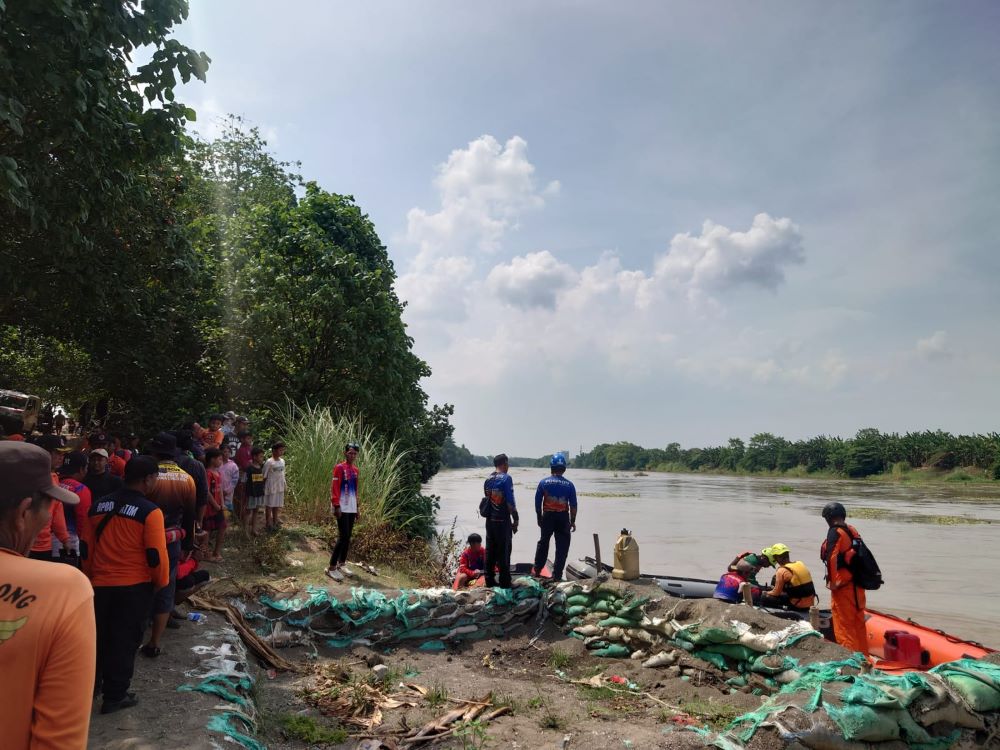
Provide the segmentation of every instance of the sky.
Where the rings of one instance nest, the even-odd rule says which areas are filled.
[[[867,426],[889,431],[940,429],[963,433],[997,431],[1000,402],[1000,85],[1000,4],[992,2],[672,2],[296,2],[192,0],[191,14],[175,37],[212,57],[207,83],[184,86],[180,98],[200,113],[195,129],[210,137],[225,113],[241,114],[261,128],[278,157],[302,162],[301,173],[329,190],[354,196],[388,246],[415,351],[434,371],[423,384],[433,403],[452,403],[456,441],[481,454],[537,455],[626,439],[649,447],[710,445],[767,431],[795,439],[820,434],[848,436]]]

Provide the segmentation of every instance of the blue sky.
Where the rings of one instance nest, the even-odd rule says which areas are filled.
[[[456,439],[479,453],[537,454],[622,439],[649,445],[715,443],[765,430],[793,437],[852,433],[862,427],[990,432],[997,428],[1000,336],[997,332],[1000,228],[1000,86],[1000,5],[993,3],[694,3],[240,2],[196,0],[177,37],[213,58],[207,83],[187,86],[183,98],[199,112],[198,130],[211,134],[213,118],[234,111],[259,125],[280,157],[302,161],[302,174],[332,191],[352,194],[371,216],[396,265],[415,349],[435,370],[425,386],[433,401],[455,404]]]

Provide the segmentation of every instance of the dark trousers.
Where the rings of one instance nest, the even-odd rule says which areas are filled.
[[[121,700],[126,696],[134,670],[134,659],[141,642],[153,598],[153,584],[149,582],[130,586],[94,587],[94,598],[97,632],[97,674],[102,686],[104,701],[109,702]]]
[[[499,587],[504,588],[511,588],[510,562],[512,547],[512,524],[507,520],[498,521],[486,520],[486,550],[485,574],[486,586],[491,587],[497,585],[496,574],[496,568],[499,568]]]
[[[329,565],[331,568],[346,562],[350,543],[357,514],[341,512],[337,520],[339,535],[337,542],[332,552]]]
[[[555,558],[551,577],[556,580],[561,580],[567,558],[571,539],[571,530],[570,515],[568,511],[560,512],[543,512],[541,526],[541,534],[536,549],[534,565],[536,575],[540,573],[546,562],[550,546],[550,539],[555,535]]]

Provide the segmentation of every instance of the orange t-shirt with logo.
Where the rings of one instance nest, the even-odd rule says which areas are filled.
[[[86,747],[92,706],[90,695],[95,678],[96,630],[92,587],[84,575],[72,566],[28,559],[8,549],[0,549],[0,673],[4,678],[0,685],[0,729],[3,747],[37,750],[81,750]]]

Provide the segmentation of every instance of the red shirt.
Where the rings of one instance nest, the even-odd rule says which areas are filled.
[[[124,478],[124,474],[126,462],[127,461],[113,452],[109,455],[108,462],[109,471],[112,475],[120,478]]]
[[[471,576],[475,575],[475,571],[485,571],[485,548],[481,546],[478,551],[474,551],[468,546],[461,554],[459,561],[459,573]]]
[[[245,471],[249,467],[252,462],[252,455],[251,457],[252,446],[241,445],[237,450],[233,459],[241,471]]]

